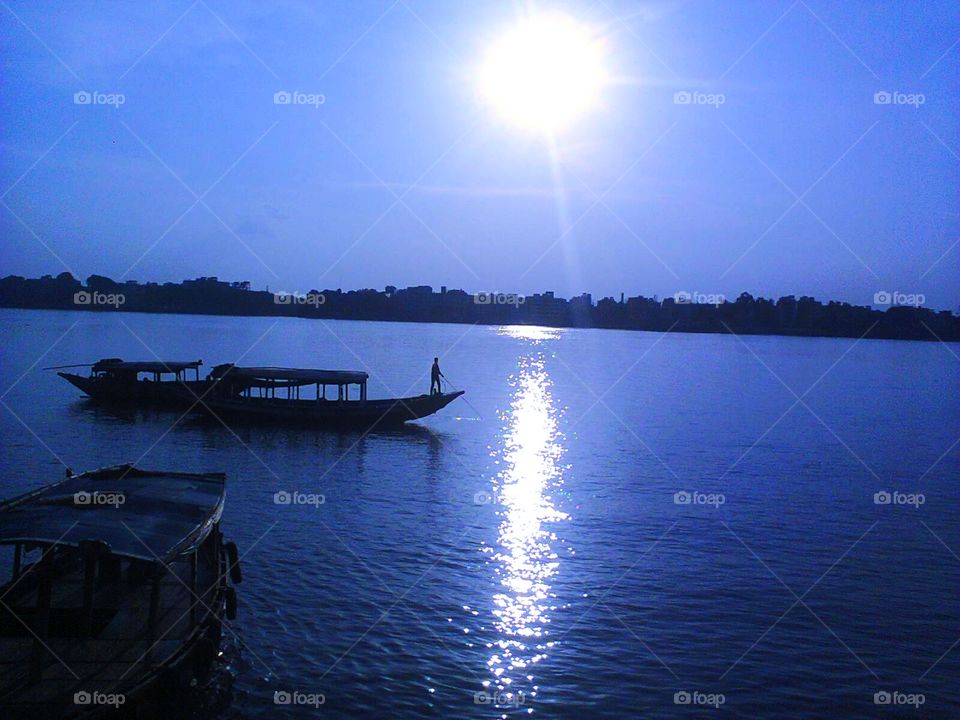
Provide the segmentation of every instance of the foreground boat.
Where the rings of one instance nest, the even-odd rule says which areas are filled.
[[[96,401],[114,404],[130,404],[142,407],[181,407],[184,403],[184,396],[177,390],[182,390],[201,395],[208,386],[207,380],[201,380],[199,374],[200,360],[188,362],[174,361],[124,361],[118,358],[107,358],[92,364],[89,376],[66,372],[56,373]],[[193,371],[193,379],[189,379],[189,370]]]
[[[219,528],[225,493],[225,475],[146,471],[126,465],[76,475],[0,504],[0,544],[13,546],[13,576],[0,589],[0,716],[14,718],[70,718],[134,710],[140,718],[146,708],[168,714],[184,688],[198,684],[218,652],[223,614],[233,617],[237,600],[231,583],[240,581],[236,546],[225,542]]]
[[[434,414],[462,395],[464,391],[375,400],[367,399],[367,372],[221,365],[213,368],[209,377],[214,384],[195,409],[223,417],[282,422],[315,427],[356,428],[393,427]],[[184,388],[180,393],[185,401],[190,393]],[[331,397],[327,398],[328,388],[334,388]]]

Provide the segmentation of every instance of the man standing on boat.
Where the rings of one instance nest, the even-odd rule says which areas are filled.
[[[435,356],[431,370],[431,379],[430,394],[439,394],[442,392],[441,387],[440,378],[444,376],[439,367],[439,359]],[[436,393],[434,393],[434,387],[436,387]]]

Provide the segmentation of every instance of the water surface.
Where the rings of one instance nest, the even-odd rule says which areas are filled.
[[[215,689],[202,698],[216,718],[276,717],[275,692],[323,695],[323,705],[286,707],[288,717],[645,717],[710,716],[714,709],[681,705],[712,702],[738,717],[960,717],[960,526],[960,448],[960,348],[937,343],[667,334],[613,331],[3,310],[0,390],[3,394],[0,495],[7,496],[59,479],[65,465],[77,471],[130,460],[149,468],[228,472],[228,499],[222,526],[244,555],[239,618],[231,625]],[[342,434],[230,424],[160,412],[112,411],[92,406],[53,373],[39,368],[110,357],[363,369],[371,373],[370,398],[425,393],[434,354],[454,387],[467,389],[466,399],[404,431]],[[885,691],[924,695],[920,709],[877,706],[873,695]],[[314,504],[277,505],[280,491],[314,496]],[[897,493],[889,505],[874,502],[882,492]],[[920,492],[923,505],[896,504]]]

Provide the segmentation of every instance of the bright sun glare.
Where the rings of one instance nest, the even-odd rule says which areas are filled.
[[[526,128],[552,132],[562,129],[597,104],[601,88],[606,79],[602,44],[589,28],[562,13],[535,14],[522,20],[498,39],[488,51],[480,70],[480,91],[483,97],[501,115],[510,122]]]

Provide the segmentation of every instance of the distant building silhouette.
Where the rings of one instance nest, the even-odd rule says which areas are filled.
[[[732,302],[707,303],[682,294],[659,301],[656,297],[605,297],[594,303],[589,292],[565,301],[549,291],[528,296],[485,293],[473,294],[443,286],[438,294],[429,286],[353,290],[329,289],[290,293],[251,290],[249,281],[226,282],[214,277],[203,277],[178,283],[141,283],[130,280],[120,284],[105,276],[91,275],[83,284],[66,271],[55,277],[47,275],[35,280],[13,275],[0,279],[0,307],[48,309],[253,316],[271,316],[392,321],[543,325],[557,327],[590,327],[656,331],[755,334],[960,341],[960,317],[949,311],[935,311],[924,307],[892,306],[884,311],[832,301],[825,305],[810,296],[784,296],[775,301],[743,293]]]

